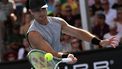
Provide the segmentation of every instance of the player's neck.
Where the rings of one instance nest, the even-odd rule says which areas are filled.
[[[48,23],[48,19],[47,18],[44,20],[37,20],[37,22],[43,25],[47,25]]]

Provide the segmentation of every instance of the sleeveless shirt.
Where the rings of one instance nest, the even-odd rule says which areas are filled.
[[[44,39],[45,40],[48,42],[55,51],[61,51],[62,49],[62,45],[60,41],[61,31],[61,24],[59,20],[61,18],[55,17],[47,17],[48,19],[48,24],[47,25],[43,25],[40,23],[39,23],[35,20],[33,20],[29,29],[28,30],[27,34],[32,31],[35,31],[42,35],[42,36]]]

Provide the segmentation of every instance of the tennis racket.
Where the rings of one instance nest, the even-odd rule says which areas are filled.
[[[34,49],[30,51],[27,56],[29,60],[29,61],[35,69],[57,69],[59,63],[63,62],[67,63],[68,62],[73,60],[70,58],[62,58],[64,59],[54,58],[53,60],[49,61],[47,61],[44,57],[46,53],[47,52],[45,52],[41,50]]]

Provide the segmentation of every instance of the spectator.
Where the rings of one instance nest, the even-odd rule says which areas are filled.
[[[72,10],[72,14],[75,15],[75,14],[79,14],[79,11],[78,8],[79,10],[78,5],[77,1],[79,0],[75,1],[77,0],[67,0],[67,3],[71,6]]]
[[[23,12],[23,8],[25,7],[25,4],[27,0],[14,0],[15,6],[16,6],[15,11],[17,16],[21,21],[21,16]]]
[[[32,17],[30,14],[31,13],[25,13],[23,19],[23,23],[21,27],[20,28],[20,34],[24,36],[24,38],[26,34],[29,27],[31,23]],[[28,39],[23,38],[22,41],[22,43],[21,47],[18,52],[18,58],[19,60],[25,58],[25,57],[27,54],[29,50],[29,44],[27,40]]]
[[[48,8],[48,13],[53,12],[54,12],[55,8],[54,6],[55,0],[48,0],[47,5],[48,3],[48,7],[47,10]]]
[[[61,42],[63,47],[62,46],[62,51],[65,52],[71,52],[71,45],[70,41],[71,37],[69,35],[63,34],[62,33],[62,38]]]
[[[115,22],[117,26],[117,30],[122,36],[122,7],[121,7],[117,9],[117,17],[115,21]]]
[[[2,42],[1,46],[4,42],[3,39],[4,41],[5,29],[5,21],[6,21],[8,16],[9,16],[12,11],[13,13],[13,7],[12,3],[8,2],[8,0],[2,0],[0,3],[0,44]]]
[[[13,7],[12,3],[8,2],[8,0],[1,0],[0,3],[0,47],[1,45],[0,50],[0,55],[1,53],[0,57],[2,54],[4,49],[4,44],[5,42],[4,43],[5,30],[5,23],[3,23],[7,20],[7,16],[12,12],[13,12]],[[0,58],[1,60],[1,57]]]
[[[112,7],[116,2],[117,4],[117,0],[108,0],[110,4],[109,5],[111,9]]]
[[[113,25],[112,22],[117,16],[117,11],[114,9],[110,8],[109,4],[110,6],[110,4],[108,0],[102,0],[101,3],[102,3],[102,7],[103,7],[106,18],[105,21],[109,26]]]
[[[91,6],[92,10],[93,14],[94,14],[98,11],[102,11],[103,9],[101,3],[101,1],[99,0],[93,0],[96,2]]]
[[[9,36],[7,38],[7,43],[16,42],[20,43],[21,45],[23,37],[20,33],[20,31],[19,26],[13,26],[13,28],[11,34],[9,34]]]
[[[56,1],[54,5],[55,6],[55,10],[53,14],[55,15],[53,16],[61,17],[61,8],[62,4],[60,2]]]
[[[117,3],[113,4],[112,8],[115,9],[120,8],[118,7],[122,7],[122,1],[121,0],[117,0]]]
[[[79,39],[73,38],[72,40],[71,38],[71,43],[72,51],[70,52],[81,52],[82,51],[82,47],[81,42]]]
[[[88,6],[92,6],[94,4],[94,0],[88,0]]]
[[[4,55],[4,60],[3,58],[4,62],[7,61],[5,62],[16,61],[17,59],[17,52],[11,51],[10,51],[5,54]]]
[[[18,56],[18,54],[19,44],[17,42],[13,42],[9,44],[8,43],[8,47],[7,50],[3,56],[3,60],[8,62],[9,61],[16,61]]]
[[[122,7],[119,7],[117,10],[117,17],[115,21],[114,21],[117,26],[117,31],[121,36],[121,40],[120,44],[122,44]]]
[[[6,22],[5,20],[5,37],[6,35],[5,40],[6,45],[8,43],[8,39],[10,35],[12,34],[13,30],[14,25],[17,25],[17,18],[15,14],[13,13],[11,13],[8,17]],[[10,33],[11,33],[11,34],[10,34]]]
[[[74,19],[74,26],[78,28],[82,28],[81,23],[81,19],[80,15],[77,15]]]
[[[11,3],[7,0],[2,0],[2,2],[0,2],[0,9],[3,13],[5,16],[6,21],[7,20],[7,16],[11,15],[9,14],[13,12],[13,4]]]
[[[73,15],[81,14],[80,13],[80,5],[79,0],[74,0],[76,5],[74,10],[73,11]]]
[[[13,25],[17,24],[16,20],[17,22],[17,18],[15,14],[13,13],[11,13],[8,17],[6,21],[5,22],[5,26],[6,34],[7,34],[11,33],[12,31]],[[5,35],[7,36],[9,35]]]
[[[91,26],[92,28],[95,24],[96,25],[94,13],[92,8],[90,6],[88,10],[88,15],[90,20]]]
[[[74,20],[73,22],[74,18],[73,19],[74,15],[72,15],[72,10],[71,6],[67,3],[66,3],[62,5],[62,8],[61,17],[69,23],[71,24],[69,25],[74,25]]]
[[[105,17],[104,13],[99,11],[100,12],[97,12],[95,16],[95,20],[97,24],[94,26],[93,25],[92,32],[93,34],[97,36],[101,39],[103,39],[104,34],[108,33],[109,31],[109,27],[106,23],[105,21]]]
[[[32,17],[30,13],[25,13],[23,17],[23,22],[21,26],[20,27],[20,33],[21,35],[25,35],[26,34],[29,27],[31,23]]]

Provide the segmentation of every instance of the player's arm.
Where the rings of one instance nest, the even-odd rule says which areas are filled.
[[[60,57],[62,57],[62,53],[61,52],[57,52],[53,50],[49,43],[43,39],[43,38],[38,32],[34,31],[30,32],[28,34],[28,39],[33,49],[34,48],[39,49],[45,51],[46,52],[50,52],[51,53],[56,57],[62,58]]]
[[[28,37],[28,39],[33,48],[36,48],[42,50],[46,52],[52,53],[53,55],[54,56],[60,58],[68,58],[66,57],[71,58],[72,58],[72,61],[69,62],[69,64],[72,64],[76,62],[77,60],[77,58],[72,55],[74,54],[65,54],[61,52],[57,52],[53,50],[55,49],[52,49],[52,48],[48,42],[44,40],[42,36],[37,32],[32,31],[34,32],[29,32]]]
[[[92,44],[104,46],[110,45],[115,48],[118,44],[119,43],[117,39],[115,38],[117,37],[113,37],[109,39],[103,40],[101,40],[89,32],[85,30],[78,28],[75,27],[68,24],[65,20],[61,19],[59,19],[61,22],[62,27],[62,31],[66,34],[73,36],[82,40],[84,40],[92,43]]]
[[[68,24],[65,20],[61,19],[62,28],[62,32],[69,35],[73,36],[82,40],[88,41],[88,42],[92,40],[93,37],[96,37],[89,32],[85,30],[78,28],[75,27]]]

